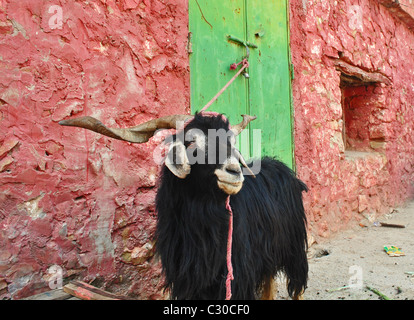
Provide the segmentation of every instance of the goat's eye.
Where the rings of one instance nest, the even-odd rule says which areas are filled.
[[[193,149],[197,146],[196,145],[195,141],[191,142],[188,146],[187,149]]]

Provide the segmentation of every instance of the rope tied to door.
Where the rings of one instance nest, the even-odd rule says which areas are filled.
[[[231,286],[231,281],[234,280],[232,262],[232,245],[233,223],[233,214],[232,209],[230,205],[230,196],[228,196],[226,200],[226,208],[229,213],[229,223],[227,244],[226,257],[227,271],[228,271],[226,279],[226,300],[230,300],[232,295]],[[246,57],[238,63],[234,63],[230,66],[230,70],[236,70],[241,64],[242,66],[240,69],[226,84],[201,110],[201,112],[205,112],[218,98],[234,81],[245,69],[249,67],[249,63]]]
[[[234,63],[230,66],[230,70],[236,70],[238,66],[242,64],[242,68],[234,75],[218,93],[201,109],[201,113],[202,112],[206,110],[217,100],[220,95],[224,93],[224,92],[234,81],[245,69],[249,67],[249,63],[247,59],[247,57],[240,62],[238,63]]]
[[[226,258],[227,271],[226,284],[226,300],[230,300],[232,296],[231,281],[234,280],[233,270],[232,263],[232,245],[233,223],[233,214],[232,209],[230,203],[230,196],[228,196],[226,200],[226,208],[229,214],[229,222],[227,243]],[[242,66],[240,69],[226,84],[201,110],[200,112],[205,112],[224,92],[244,70],[248,68],[249,66],[248,58],[249,54],[247,54],[246,58],[243,58],[241,62],[230,64],[230,70],[236,70],[241,64]],[[247,44],[246,49],[248,50]],[[245,77],[248,78],[248,76]]]

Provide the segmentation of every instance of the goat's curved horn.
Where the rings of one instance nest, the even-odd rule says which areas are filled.
[[[242,122],[236,125],[231,127],[231,132],[232,130],[235,135],[235,136],[239,135],[247,126],[249,123],[257,118],[256,116],[244,115],[242,115],[243,119]]]
[[[87,129],[109,137],[134,143],[145,143],[152,137],[157,129],[177,129],[177,123],[181,122],[185,122],[193,118],[195,116],[187,115],[171,115],[151,120],[134,127],[121,129],[122,128],[108,128],[101,121],[89,116],[65,120],[59,122],[59,125],[79,127]]]

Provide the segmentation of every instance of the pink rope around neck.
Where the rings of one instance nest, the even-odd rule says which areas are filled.
[[[227,269],[228,271],[226,281],[226,300],[230,300],[232,295],[231,288],[231,281],[234,280],[232,262],[231,263],[232,253],[232,245],[233,223],[233,214],[232,209],[230,205],[230,196],[228,196],[226,202],[226,208],[228,211],[230,216],[229,217],[228,239],[227,242],[227,259],[226,257],[227,265]]]

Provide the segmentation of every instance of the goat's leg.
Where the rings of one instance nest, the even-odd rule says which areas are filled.
[[[277,295],[277,287],[276,280],[272,277],[271,277],[263,282],[263,291],[262,293],[261,300],[275,300]]]
[[[297,294],[295,294],[292,296],[291,297],[292,300],[304,300],[304,295],[305,289],[303,289]],[[290,280],[286,279],[286,286],[288,286],[289,281]]]
[[[292,298],[294,300],[304,300],[304,291],[301,292],[301,293],[297,295]]]

